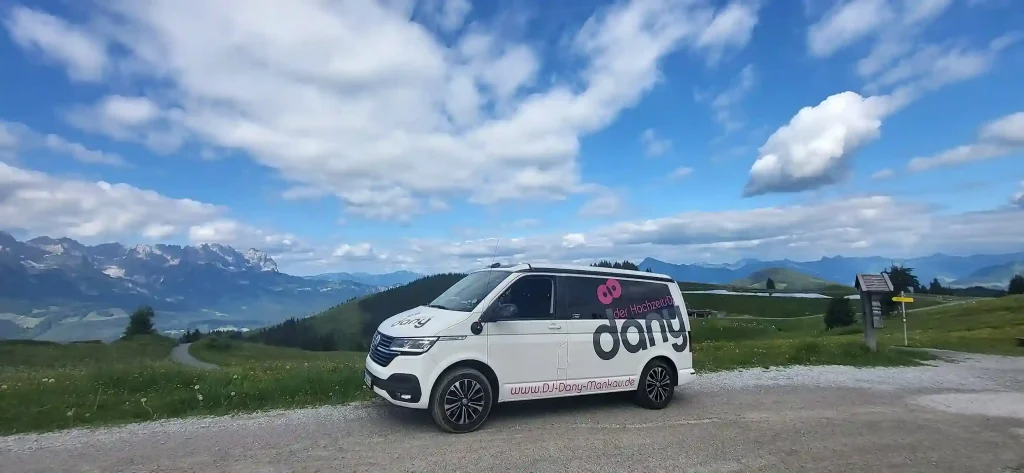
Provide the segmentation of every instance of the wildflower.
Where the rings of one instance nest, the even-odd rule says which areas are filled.
[[[49,383],[53,383],[55,380],[51,378],[51,379],[48,380]]]
[[[195,390],[199,390],[200,388],[200,386],[199,385],[195,385],[194,388]]]
[[[141,402],[144,403],[147,401],[147,397],[146,399],[145,397],[141,399]]]
[[[236,394],[233,390],[230,394],[230,396],[235,396]]]
[[[4,385],[0,385],[0,390],[4,390],[7,389],[7,385],[5,383]]]
[[[231,378],[236,379],[239,377],[237,374],[236,374]]]
[[[49,380],[49,378],[43,378],[42,381],[44,383],[48,382]]]
[[[200,394],[198,394],[197,397],[199,401],[202,401],[203,400],[203,396]]]

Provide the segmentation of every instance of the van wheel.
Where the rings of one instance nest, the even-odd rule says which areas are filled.
[[[662,409],[669,404],[675,391],[675,387],[672,381],[671,368],[668,364],[661,360],[654,360],[646,366],[642,372],[635,395],[636,403],[642,407],[649,409]]]
[[[451,433],[467,433],[475,430],[483,424],[491,409],[493,401],[493,395],[491,386],[486,377],[478,371],[470,368],[459,368],[446,373],[439,379],[432,391],[429,407],[434,421],[444,430]]]

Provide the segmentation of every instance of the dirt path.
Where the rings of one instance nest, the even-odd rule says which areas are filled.
[[[198,360],[189,353],[189,348],[192,343],[186,343],[175,346],[172,350],[171,355],[172,360],[179,363],[201,369],[219,369],[217,365]]]
[[[398,471],[548,472],[655,471],[720,472],[774,471],[1000,472],[1024,465],[1024,358],[950,354],[957,362],[931,362],[931,366],[869,369],[837,366],[746,370],[699,375],[695,382],[679,389],[673,404],[660,411],[641,409],[617,396],[593,395],[549,401],[528,401],[499,405],[481,431],[465,435],[442,434],[424,412],[393,407],[382,402],[227,417],[193,418],[102,429],[0,437],[0,455],[5,473],[73,471],[249,472],[262,471],[318,472],[323,471],[365,472]]]

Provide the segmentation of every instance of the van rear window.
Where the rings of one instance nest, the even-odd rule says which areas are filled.
[[[607,319],[607,311],[611,310],[613,318],[620,319],[632,318],[642,319],[650,312],[675,306],[668,284],[664,283],[612,278],[605,278],[578,276],[566,276],[564,280],[565,290],[559,292],[566,297],[566,308],[570,318],[593,319]]]

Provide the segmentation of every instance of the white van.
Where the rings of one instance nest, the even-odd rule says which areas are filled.
[[[400,313],[382,322],[373,337],[366,361],[364,381],[369,388],[395,405],[430,410],[438,426],[451,433],[471,432],[484,423],[494,403],[598,393],[633,391],[638,405],[657,410],[669,404],[676,386],[690,382],[695,375],[689,341],[690,325],[680,289],[669,276],[644,272],[582,266],[524,264],[510,267],[494,267],[470,273],[429,304]]]

